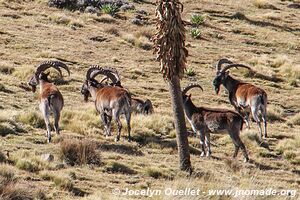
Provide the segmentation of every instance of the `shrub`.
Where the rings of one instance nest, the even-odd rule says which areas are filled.
[[[108,14],[112,16],[114,16],[118,11],[118,7],[114,4],[105,4],[100,7],[102,8],[100,8],[103,13]]]
[[[66,163],[72,166],[76,165],[91,164],[99,165],[100,163],[100,157],[99,153],[96,152],[96,146],[93,142],[86,140],[81,141],[77,139],[64,139],[61,143],[61,150],[60,148],[61,159],[65,160]]]
[[[194,14],[191,16],[191,20],[190,20],[193,25],[197,27],[202,24],[204,23],[204,17],[198,14]]]
[[[196,28],[193,28],[190,33],[192,38],[196,39],[200,38],[201,34],[200,30]]]

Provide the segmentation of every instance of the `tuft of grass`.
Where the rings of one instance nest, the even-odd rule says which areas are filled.
[[[0,73],[9,75],[13,73],[14,71],[16,69],[6,64],[0,63]]]
[[[123,40],[124,40],[128,43],[145,50],[150,50],[152,49],[152,45],[150,41],[147,37],[143,36],[137,37],[132,34],[126,34],[122,35]]]
[[[19,169],[24,170],[30,172],[35,172],[39,171],[39,169],[37,165],[27,160],[21,159],[19,160],[17,160],[15,166]]]
[[[146,171],[146,175],[147,175],[155,179],[165,178],[167,177],[163,172],[161,169],[152,167],[151,168],[147,168]]]
[[[0,136],[5,136],[9,134],[14,134],[26,132],[24,129],[13,120],[9,118],[8,118],[7,114],[4,114],[0,113]]]
[[[289,124],[296,125],[300,125],[300,113],[298,113],[295,115],[290,119],[289,119],[287,123]]]
[[[196,75],[196,73],[194,69],[192,68],[188,68],[186,71],[186,75],[191,77]]]
[[[61,143],[60,148],[61,146],[60,151],[61,159],[62,159],[68,164],[72,166],[77,165],[92,164],[99,165],[100,163],[100,156],[98,152],[96,150],[96,144],[92,142],[87,140],[83,140],[81,141],[77,139],[64,139]]]
[[[267,110],[267,121],[271,122],[280,121],[284,121],[283,117],[282,119],[283,110],[277,107],[273,106],[269,106]]]
[[[240,171],[242,166],[240,164],[236,159],[230,159],[226,158],[224,162],[225,162],[226,166],[228,166],[228,168],[234,172],[236,172]]]
[[[22,66],[15,68],[14,72],[11,74],[14,76],[22,80],[22,81],[26,81],[26,83],[33,74],[35,69],[33,65],[31,66],[26,65],[22,65]]]
[[[136,172],[134,170],[127,166],[121,163],[117,162],[111,162],[111,164],[110,162],[106,168],[107,171],[112,173],[116,173],[131,174],[136,174]]]
[[[102,12],[103,13],[108,14],[112,16],[113,16],[117,13],[119,9],[117,8],[119,7],[114,4],[105,4],[103,5],[102,5],[100,9]]]
[[[16,116],[16,120],[21,123],[29,125],[35,128],[46,128],[45,123],[41,115],[36,111],[29,111],[27,112],[23,112]]]
[[[202,24],[203,24],[205,20],[203,16],[198,14],[192,14],[191,17],[190,21],[193,25],[197,27]]]
[[[60,25],[69,25],[72,20],[71,19],[71,18],[64,14],[58,13],[60,14],[53,14],[49,16],[49,19],[50,21]]]
[[[64,129],[71,131],[76,133],[83,134],[97,133],[102,131],[103,129],[103,125],[100,121],[98,116],[97,116],[94,108],[89,109],[89,107],[87,112],[83,111],[71,110],[65,110],[62,112],[61,123],[61,128]]]
[[[276,9],[276,7],[271,4],[268,0],[252,0],[253,5],[258,8],[263,9]]]
[[[194,28],[190,30],[192,31],[190,33],[192,38],[197,39],[199,39],[201,37],[201,33],[199,29],[198,28]]]
[[[289,138],[281,140],[280,140],[276,146],[276,151],[280,154],[282,154],[284,158],[293,164],[294,163],[298,163],[300,158],[300,150],[299,152],[300,146],[300,135],[298,134],[297,134],[293,137],[295,138]]]
[[[68,191],[72,191],[74,187],[74,185],[70,179],[65,177],[61,177],[53,176],[52,179],[53,183],[54,181],[55,186],[61,189],[67,190]]]
[[[108,33],[108,34],[116,36],[120,36],[119,29],[115,27],[108,27],[104,29],[104,32]]]

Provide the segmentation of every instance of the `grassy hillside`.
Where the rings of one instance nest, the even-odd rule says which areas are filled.
[[[251,162],[243,163],[242,153],[238,154],[238,159],[232,159],[234,148],[228,134],[212,134],[212,158],[200,158],[199,137],[190,136],[191,156],[194,173],[191,177],[178,170],[178,163],[175,134],[172,119],[171,107],[167,84],[163,80],[151,49],[152,44],[149,39],[155,31],[154,0],[133,1],[136,10],[118,12],[114,17],[107,14],[93,14],[49,7],[46,0],[0,0],[0,177],[0,198],[12,199],[17,196],[41,199],[140,199],[146,197],[136,196],[117,196],[112,194],[113,189],[164,189],[168,188],[183,189],[187,187],[199,189],[206,192],[196,196],[178,196],[158,195],[149,199],[229,199],[234,198],[229,196],[208,196],[208,189],[299,189],[300,179],[300,42],[300,10],[293,1],[265,0],[234,1],[182,0],[184,7],[183,18],[190,22],[199,23],[198,29],[191,25],[187,26],[187,47],[189,51],[187,74],[182,81],[182,87],[192,81],[197,81],[203,86],[204,92],[192,90],[194,104],[232,109],[228,102],[228,98],[223,88],[218,97],[215,93],[212,84],[215,72],[213,65],[219,58],[226,57],[236,62],[247,64],[258,73],[251,74],[245,70],[230,70],[233,76],[260,86],[267,91],[269,100],[268,109],[268,127],[269,137],[264,144],[258,140],[258,132],[254,121],[250,130],[244,129],[241,135],[249,154]],[[114,142],[115,135],[106,140],[103,134],[103,127],[96,113],[92,102],[84,103],[80,90],[87,69],[90,64],[116,67],[121,75],[122,84],[138,97],[151,99],[156,113],[150,116],[134,115],[132,121],[132,134],[135,141],[128,143],[125,138],[126,127],[123,128],[123,137],[119,143]],[[60,80],[56,74],[52,72],[52,77],[56,82],[65,99],[61,122],[61,137],[56,136],[53,132],[53,143],[46,144],[44,123],[38,108],[37,95],[26,90],[26,83],[34,70],[36,65],[45,60],[60,60],[67,64],[71,71],[71,76]],[[131,22],[141,9],[147,13],[141,15],[144,25],[138,26]],[[290,199],[290,196],[263,196],[264,199]],[[49,163],[44,157],[49,153],[55,157]],[[241,199],[261,199],[261,196],[245,196]],[[69,148],[76,150],[78,155],[68,155]]]

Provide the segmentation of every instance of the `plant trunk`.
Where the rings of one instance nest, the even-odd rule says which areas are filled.
[[[183,107],[182,94],[180,85],[180,81],[179,77],[175,75],[169,82],[169,91],[170,91],[173,110],[173,114],[174,118],[176,133],[178,151],[180,164],[180,169],[191,173],[192,168],[191,167],[189,148],[188,138],[187,135],[187,131]]]

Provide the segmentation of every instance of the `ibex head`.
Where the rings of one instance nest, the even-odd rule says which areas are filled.
[[[183,103],[184,104],[189,101],[190,101],[191,97],[191,94],[187,95],[187,93],[190,89],[195,88],[196,88],[196,87],[201,89],[203,92],[203,88],[201,87],[202,86],[196,83],[193,84],[190,84],[185,87],[182,91]]]
[[[67,66],[63,63],[59,61],[45,61],[47,62],[42,62],[41,64],[37,66],[37,68],[35,72],[30,79],[28,83],[32,88],[32,91],[35,92],[36,90],[37,85],[38,85],[40,80],[43,80],[49,82],[48,76],[50,73],[51,72],[45,73],[44,71],[52,67],[58,71],[61,77],[62,77],[62,72],[60,68],[61,68],[65,69],[68,73],[69,76],[70,74],[70,72]]]
[[[233,64],[233,62],[225,58],[223,58],[219,60],[216,65],[216,75],[213,81],[213,86],[214,84],[216,94],[218,94],[220,89],[221,84],[225,84],[224,83],[227,78],[229,74],[229,70],[228,72],[227,70],[233,67],[238,68],[240,67],[249,69],[250,71],[251,69],[251,68],[242,64]],[[222,70],[222,66],[224,64],[228,64],[223,68]]]
[[[117,72],[114,68],[103,68],[97,65],[91,65],[86,74],[86,79],[82,86],[81,90],[81,94],[84,96],[84,100],[87,101],[89,96],[90,96],[90,87],[100,88],[105,86],[108,84],[105,84],[102,82],[108,79],[109,79],[112,81],[113,85],[121,86],[120,79],[120,78]],[[104,75],[105,77],[99,82],[94,78],[99,75]]]

